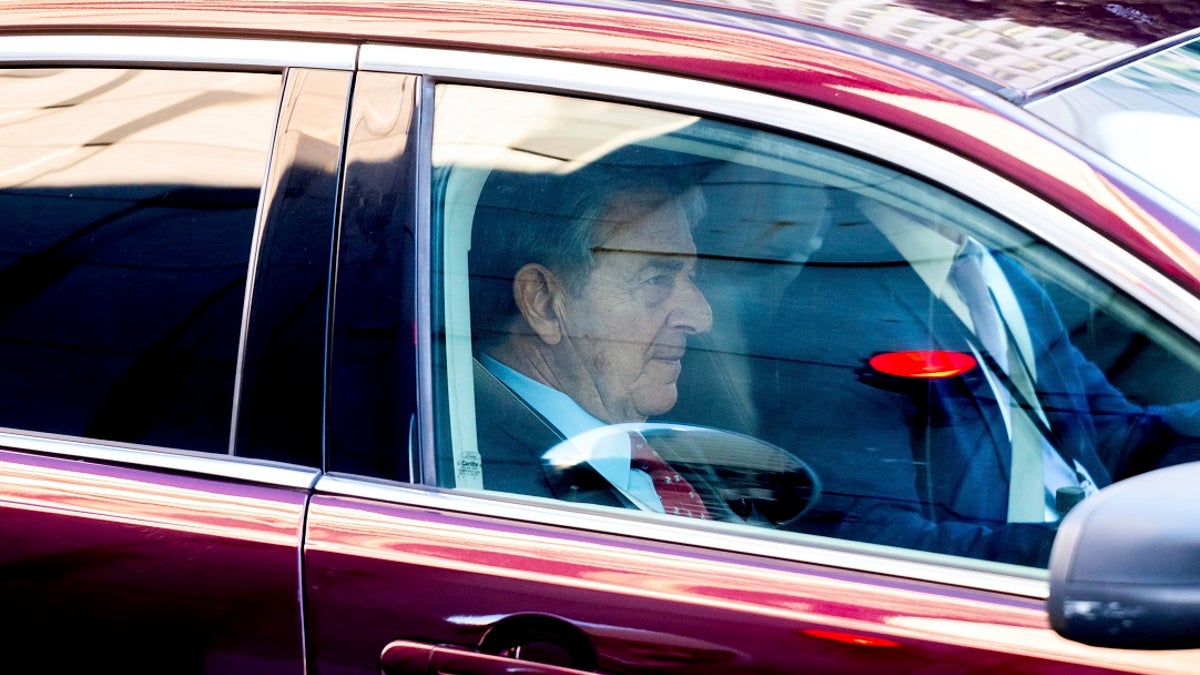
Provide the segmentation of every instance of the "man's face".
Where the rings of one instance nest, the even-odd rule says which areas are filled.
[[[652,415],[668,412],[678,399],[676,386],[688,335],[711,330],[711,308],[694,282],[696,250],[685,213],[678,203],[667,203],[631,221],[619,224],[596,250],[595,266],[577,293],[565,293],[563,301],[563,337],[558,365],[572,372],[558,372],[559,384],[586,410],[606,423],[641,421]]]

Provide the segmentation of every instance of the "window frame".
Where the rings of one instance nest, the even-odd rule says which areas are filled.
[[[419,447],[414,449],[427,473],[435,457],[433,324],[431,254],[439,249],[431,223],[431,152],[434,85],[450,83],[591,97],[717,118],[826,143],[906,170],[949,191],[965,195],[1066,254],[1196,340],[1200,340],[1200,301],[1154,269],[1057,207],[1002,176],[933,144],[865,119],[786,98],[681,77],[610,67],[536,58],[369,44],[361,50],[359,70],[414,75],[422,79],[418,118],[418,263],[417,267]],[[982,589],[1042,600],[1048,593],[1046,570],[842,541],[791,534],[785,537],[756,529],[751,537],[743,527],[654,522],[634,513],[613,513],[571,504],[541,505],[511,494],[465,494],[432,487],[429,473],[422,485],[390,485],[343,476],[323,476],[316,488],[321,492],[489,516],[758,555]]]

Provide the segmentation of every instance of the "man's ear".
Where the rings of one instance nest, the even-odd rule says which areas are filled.
[[[550,345],[558,344],[563,337],[562,297],[566,290],[555,274],[543,266],[535,263],[528,263],[519,269],[513,280],[514,301],[528,324],[541,340]]]

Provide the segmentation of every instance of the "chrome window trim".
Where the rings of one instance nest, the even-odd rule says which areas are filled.
[[[437,488],[384,483],[342,474],[326,474],[319,478],[314,490],[319,494],[357,498],[403,506],[481,515],[495,519],[519,521],[757,556],[803,564],[811,564],[996,592],[1039,600],[1049,597],[1048,573],[1044,570],[966,559],[796,533],[763,529],[750,532],[745,525],[714,522],[663,522],[663,517],[634,510],[617,510],[606,507],[567,503],[502,493],[469,493]],[[944,565],[931,559],[947,560]],[[994,571],[1003,568],[1007,573]]]
[[[1003,215],[1104,278],[1200,342],[1200,300],[1073,217],[999,175],[935,145],[863,119],[773,95],[679,77],[612,67],[514,56],[368,44],[360,51],[360,69],[423,75],[435,80],[500,87],[511,86],[580,95],[591,95],[748,122],[822,140],[903,167],[938,184],[967,195]],[[787,559],[1037,598],[1048,596],[1048,576],[1044,570],[947,557],[945,564],[915,560],[921,553],[832,540],[805,546],[765,536],[725,535],[676,524],[649,524],[624,517],[582,513],[573,508],[519,504],[520,498],[503,495],[487,498],[420,487],[386,487],[326,476],[317,485],[318,490],[385,501],[656,539],[694,546],[763,555]],[[425,388],[419,394],[426,410],[424,420],[431,419],[431,397]],[[429,250],[425,241],[421,271],[427,275]],[[421,335],[431,335],[427,314]],[[430,432],[426,430],[421,441],[431,443]]]
[[[130,444],[103,442],[77,438],[8,430],[0,430],[0,452],[7,451],[26,452],[72,459],[84,459],[153,470],[162,470],[263,485],[306,490],[313,488],[321,473],[318,469],[243,458],[232,458],[227,455]]]
[[[137,63],[147,66],[184,64],[189,65],[281,69],[293,67],[352,70],[356,65],[357,49],[356,45],[314,42],[231,38],[171,37],[136,35],[56,35],[35,35],[0,36],[0,63],[15,63],[30,61],[40,63],[120,64]]]

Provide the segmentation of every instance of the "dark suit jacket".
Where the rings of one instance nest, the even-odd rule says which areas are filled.
[[[476,361],[475,382],[478,441],[485,489],[625,508],[637,508],[587,463],[569,467],[555,467],[542,460],[543,454],[564,439],[562,434],[486,369]],[[655,447],[696,490],[713,519],[743,523],[747,514],[739,514],[722,497],[720,480],[698,456],[692,461],[679,461],[687,458],[688,448],[667,448]]]
[[[898,378],[873,371],[866,363],[875,354],[909,350],[942,350],[969,353],[970,330],[929,289],[875,226],[858,224],[832,228],[821,251],[805,266],[787,292],[768,345],[762,404],[771,441],[791,450],[814,468],[825,485],[823,501],[797,527],[819,534],[981,558],[1040,565],[1046,562],[1052,533],[1048,525],[1006,523],[1011,452],[995,397],[979,367],[959,377],[927,380]],[[1196,443],[1174,437],[1156,411],[1132,405],[1072,344],[1054,307],[1042,289],[1012,260],[1000,254],[997,259],[1022,307],[1034,347],[1039,399],[1050,420],[1056,445],[1069,464],[1078,459],[1099,486],[1157,464],[1170,443]]]

